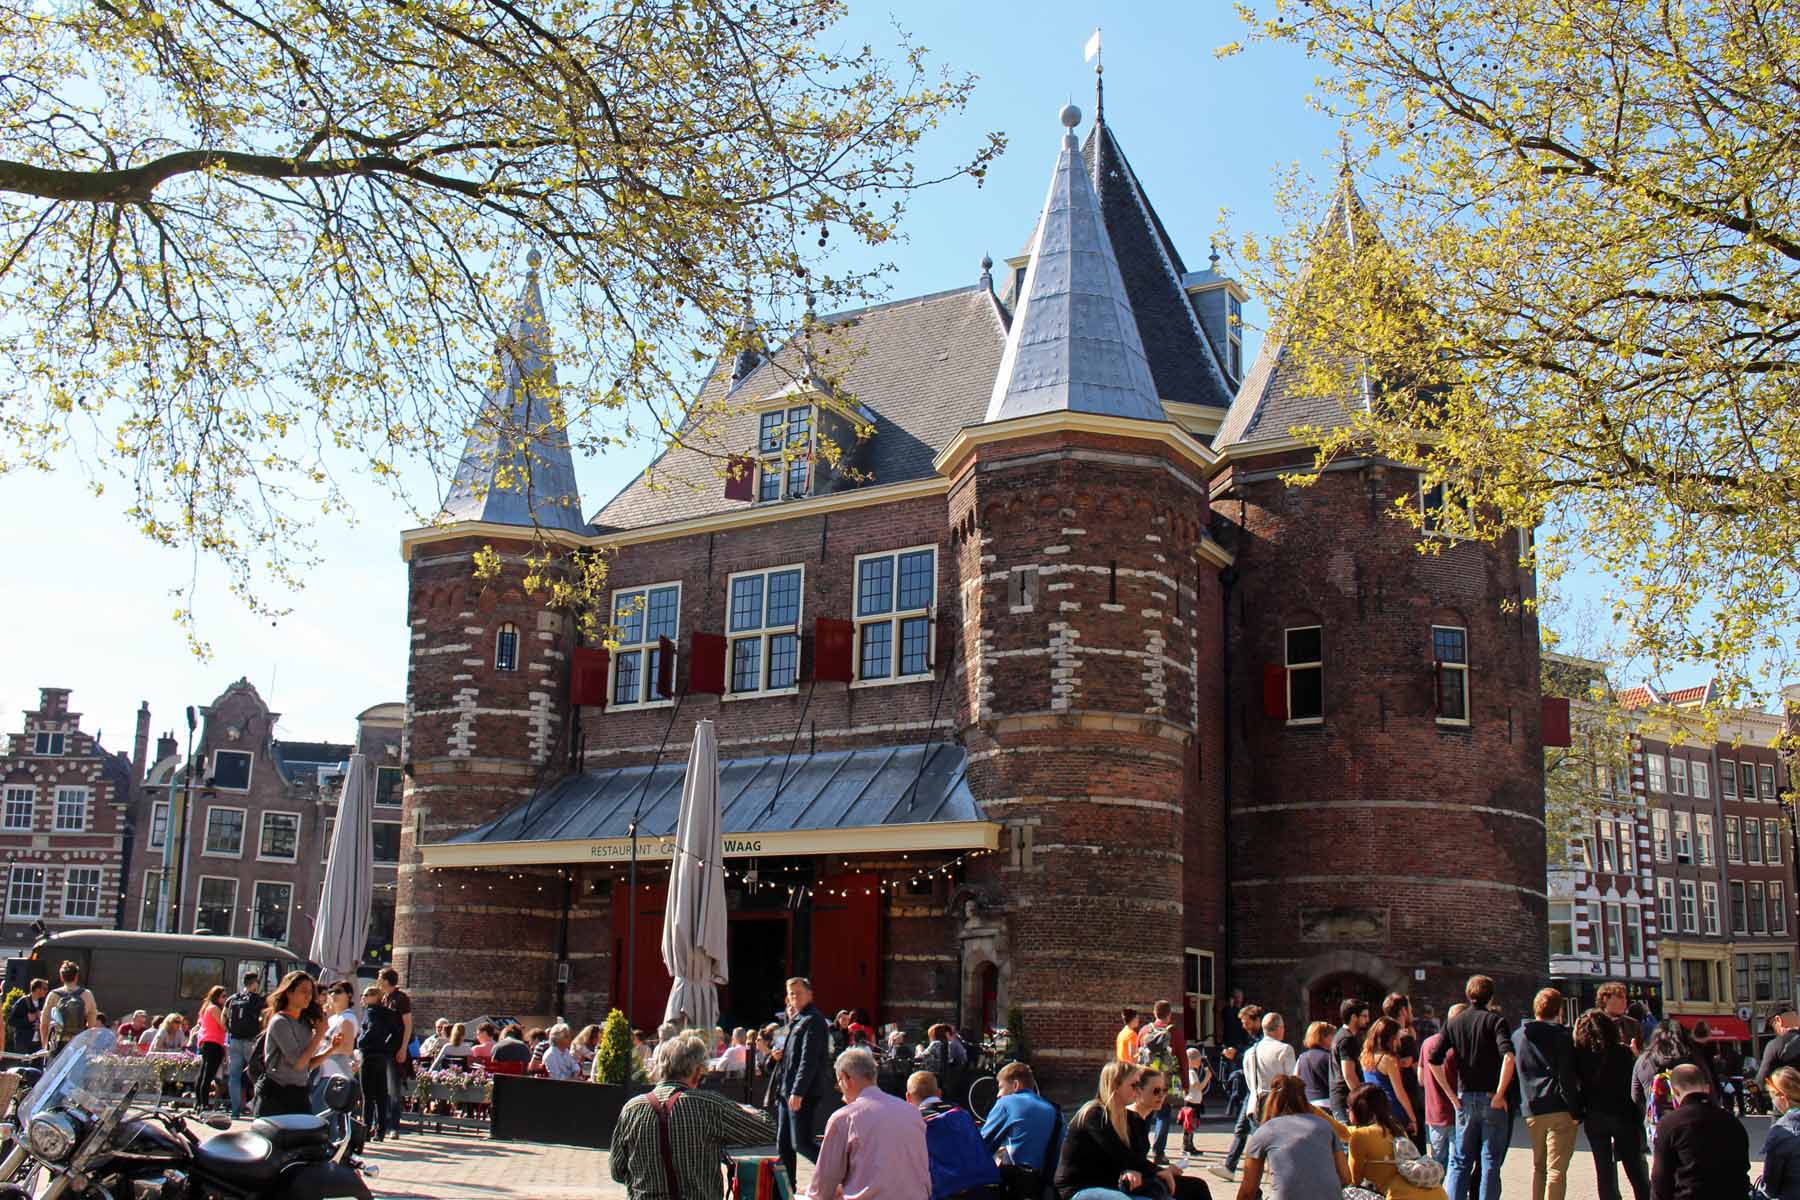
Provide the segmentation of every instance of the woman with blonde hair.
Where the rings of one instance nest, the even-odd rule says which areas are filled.
[[[1063,1200],[1126,1200],[1156,1178],[1154,1164],[1133,1150],[1129,1107],[1138,1097],[1143,1069],[1135,1064],[1115,1060],[1107,1063],[1100,1072],[1097,1098],[1086,1103],[1069,1123],[1053,1183]]]
[[[1761,1187],[1770,1200],[1800,1200],[1800,1072],[1791,1067],[1781,1067],[1770,1074],[1764,1082],[1777,1115],[1769,1128],[1762,1150],[1764,1169]]]
[[[1327,1021],[1315,1021],[1308,1026],[1303,1043],[1303,1050],[1297,1060],[1296,1073],[1302,1080],[1310,1103],[1321,1110],[1330,1111],[1330,1087],[1333,1074],[1333,1063],[1329,1048],[1336,1028]]]
[[[187,1050],[187,1036],[184,1018],[178,1013],[171,1012],[164,1017],[149,1045],[149,1052],[154,1053],[179,1053]]]
[[[591,1074],[591,1068],[596,1056],[602,1030],[598,1024],[590,1024],[583,1027],[575,1036],[572,1049],[585,1075]]]
[[[466,1042],[466,1024],[461,1022],[452,1023],[448,1039],[430,1065],[430,1069],[439,1070],[470,1057],[472,1049]]]
[[[1406,1087],[1399,1057],[1399,1045],[1403,1030],[1398,1021],[1383,1016],[1372,1024],[1365,1038],[1361,1056],[1362,1073],[1365,1084],[1377,1086],[1387,1095],[1390,1112],[1405,1125],[1409,1137],[1419,1140],[1419,1120]]]

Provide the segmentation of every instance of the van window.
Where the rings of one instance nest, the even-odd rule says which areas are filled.
[[[179,998],[190,1000],[201,1000],[211,988],[224,983],[225,960],[221,958],[182,956],[180,967]]]

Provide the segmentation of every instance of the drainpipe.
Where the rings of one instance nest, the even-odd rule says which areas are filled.
[[[1224,971],[1214,982],[1215,994],[1230,994],[1224,981],[1234,979],[1233,960],[1231,879],[1233,872],[1233,857],[1229,815],[1232,804],[1232,763],[1233,759],[1231,730],[1233,661],[1230,628],[1230,599],[1239,575],[1234,567],[1225,567],[1219,573],[1221,588],[1221,646],[1223,681],[1221,711],[1222,735],[1222,754],[1221,771],[1223,811],[1222,833],[1224,886],[1223,922]]]

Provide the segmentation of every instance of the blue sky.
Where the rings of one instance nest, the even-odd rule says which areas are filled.
[[[1305,103],[1317,69],[1291,49],[1256,46],[1221,62],[1213,51],[1243,33],[1224,0],[1178,3],[986,5],[909,0],[903,8],[853,2],[840,34],[846,42],[890,42],[893,15],[941,60],[981,77],[972,106],[932,134],[925,156],[945,164],[969,155],[990,128],[1006,131],[1011,144],[981,188],[962,180],[916,196],[904,228],[911,241],[894,249],[893,295],[915,294],[973,282],[982,256],[1015,254],[1032,229],[1058,146],[1057,110],[1072,98],[1091,119],[1094,77],[1081,49],[1103,11],[1107,118],[1191,268],[1201,266],[1224,211],[1237,231],[1271,231],[1276,221],[1272,198],[1277,170],[1298,163],[1318,174],[1329,171],[1337,146],[1337,128]],[[323,517],[316,531],[322,562],[301,592],[280,599],[292,612],[274,624],[256,618],[225,590],[221,574],[200,563],[195,609],[213,658],[197,661],[171,617],[174,590],[197,576],[191,555],[150,546],[121,516],[129,493],[121,481],[71,467],[59,474],[0,477],[0,553],[14,567],[0,609],[13,633],[0,700],[5,729],[14,729],[41,684],[70,687],[72,706],[116,749],[128,749],[138,701],[150,701],[154,732],[179,727],[183,705],[208,703],[242,675],[281,713],[280,737],[348,740],[356,713],[377,702],[405,699],[405,580],[397,534],[417,522],[406,506],[369,486],[351,486],[356,512]],[[576,464],[585,505],[590,511],[631,477],[655,451],[646,444]],[[416,503],[429,507],[442,485],[417,469],[410,478]],[[1263,315],[1253,303],[1245,318],[1254,325]]]

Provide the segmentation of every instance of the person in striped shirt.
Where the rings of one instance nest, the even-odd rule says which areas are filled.
[[[718,1092],[700,1090],[698,1086],[707,1066],[708,1048],[701,1038],[687,1033],[658,1044],[652,1063],[652,1078],[659,1081],[651,1093],[635,1097],[625,1105],[615,1127],[610,1162],[612,1179],[625,1185],[630,1200],[666,1200],[678,1194],[683,1200],[722,1200],[724,1192],[720,1162],[725,1148],[773,1144],[777,1135],[773,1121],[757,1110],[732,1102]],[[661,1125],[667,1122],[669,1159],[678,1187],[670,1188],[664,1157]]]

